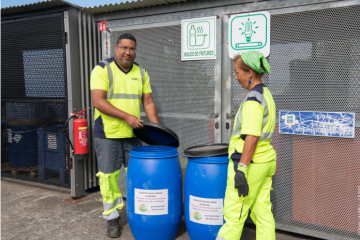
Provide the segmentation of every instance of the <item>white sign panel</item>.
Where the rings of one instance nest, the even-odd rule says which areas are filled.
[[[270,13],[265,11],[260,12],[248,13],[244,14],[232,15],[229,20],[229,57],[232,58],[235,56],[251,50],[255,50],[260,51],[266,58],[270,52]]]
[[[138,189],[134,188],[135,194],[135,201],[134,205],[136,214],[147,215],[164,215],[168,214],[168,189],[153,190],[143,189]]]
[[[190,221],[192,221],[200,224],[213,225],[223,225],[223,198],[217,199],[205,198],[201,198],[190,195],[190,199],[189,210]]]
[[[200,18],[194,19],[182,20],[181,25],[181,61],[193,60],[216,59],[216,16],[212,17]]]

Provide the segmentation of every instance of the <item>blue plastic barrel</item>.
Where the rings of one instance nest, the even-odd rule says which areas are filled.
[[[182,215],[182,174],[177,149],[173,147],[163,146],[142,146],[131,149],[127,175],[127,215],[129,224],[133,235],[136,240],[170,240],[175,239],[180,223]]]
[[[223,212],[223,206],[227,181],[227,172],[229,159],[227,155],[221,155],[223,156],[195,158],[189,157],[185,175],[184,190],[184,205],[185,221],[190,239],[195,240],[215,240],[218,232],[224,223]]]

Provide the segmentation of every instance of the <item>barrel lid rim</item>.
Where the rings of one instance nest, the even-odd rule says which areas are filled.
[[[213,144],[208,144],[193,146],[185,149],[184,151],[184,155],[187,157],[209,157],[223,155],[228,153],[228,150],[229,144],[225,143],[215,143]],[[192,151],[192,149],[202,147],[208,147],[211,146],[223,146],[224,148],[210,150],[202,151]]]
[[[145,158],[143,159],[150,158],[164,158],[175,157],[179,155],[179,153],[175,147],[169,146],[158,145],[156,146],[140,146],[132,148],[130,153],[130,157],[137,158]],[[156,148],[160,149],[164,149],[165,151],[158,152],[146,151],[147,149],[156,149]],[[141,150],[145,150],[145,151],[141,151]]]
[[[147,144],[151,145],[164,146],[168,146],[178,148],[180,144],[179,141],[177,134],[170,129],[162,125],[156,123],[150,122],[146,122],[142,123],[143,127],[141,128],[133,129],[133,133],[134,133],[136,137]],[[146,130],[147,128],[151,128],[159,133],[167,136],[171,136],[173,141],[170,143],[166,144],[157,142],[149,136],[147,135]]]

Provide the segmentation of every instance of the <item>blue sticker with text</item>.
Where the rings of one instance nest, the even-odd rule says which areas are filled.
[[[279,132],[285,134],[309,135],[316,136],[338,137],[347,138],[355,138],[355,113],[322,112],[318,112],[284,111],[279,111]]]

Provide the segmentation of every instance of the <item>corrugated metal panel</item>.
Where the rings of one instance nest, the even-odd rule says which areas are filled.
[[[92,126],[94,121],[93,116],[93,109],[90,90],[90,79],[91,71],[100,60],[100,57],[98,53],[98,41],[101,39],[97,36],[98,32],[98,26],[93,20],[93,16],[89,14],[78,12],[79,37],[80,71],[81,88],[82,104],[82,109],[90,109],[87,111],[88,117],[87,117],[89,133],[88,131],[89,147],[90,151],[89,155],[89,159],[84,161],[84,188],[88,190],[95,188],[99,185],[98,180],[96,176],[97,171],[97,161],[95,156],[94,145],[93,130]]]
[[[4,8],[1,9],[1,14],[2,16],[16,14],[24,13],[42,10],[66,6],[73,6],[73,7],[78,9],[82,9],[83,8],[79,6],[62,0],[47,0],[49,1],[44,1],[30,4],[15,6]]]
[[[182,2],[193,1],[191,0],[136,0],[138,1],[134,1],[128,2],[129,1],[118,3],[120,4],[99,5],[99,6],[83,8],[82,11],[91,14],[96,14],[108,12],[112,12],[126,10],[156,6]]]

